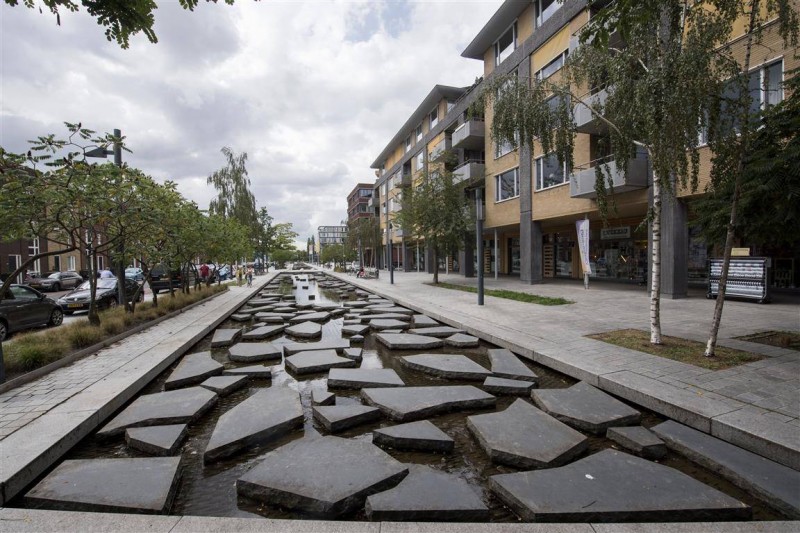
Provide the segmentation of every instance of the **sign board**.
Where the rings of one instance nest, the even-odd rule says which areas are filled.
[[[608,240],[629,239],[631,236],[631,230],[630,226],[621,226],[623,227],[603,228],[600,230],[600,234],[601,240]]]
[[[743,257],[747,257],[750,256],[750,249],[748,248],[732,248],[731,256]]]
[[[576,220],[576,227],[577,239],[583,272],[586,274],[591,274],[591,268],[589,258],[589,233],[590,227],[588,219]]]

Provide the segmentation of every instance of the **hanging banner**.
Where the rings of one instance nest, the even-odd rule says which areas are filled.
[[[576,230],[581,262],[584,274],[591,274],[591,270],[589,258],[589,233],[590,227],[588,219],[576,220]]]

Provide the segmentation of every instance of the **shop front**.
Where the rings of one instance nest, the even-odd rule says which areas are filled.
[[[590,264],[592,272],[589,278],[601,280],[609,280],[636,283],[645,283],[647,278],[647,257],[648,243],[646,226],[638,229],[639,223],[634,223],[602,228],[597,226],[590,232]]]

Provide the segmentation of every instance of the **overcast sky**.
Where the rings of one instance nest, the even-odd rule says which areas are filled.
[[[27,140],[46,133],[64,134],[63,121],[79,122],[101,133],[120,128],[132,153],[122,156],[129,164],[160,180],[176,180],[183,195],[205,208],[216,192],[205,183],[207,175],[224,165],[221,146],[248,153],[248,169],[258,206],[265,206],[277,222],[292,222],[302,244],[321,225],[334,225],[346,218],[346,194],[359,182],[374,182],[371,163],[435,84],[467,86],[483,73],[481,61],[460,58],[460,54],[500,5],[502,0],[445,2],[355,1],[286,2],[237,0],[234,6],[201,3],[194,12],[183,11],[174,0],[158,0],[155,29],[159,42],[153,45],[141,34],[133,38],[127,51],[106,39],[102,28],[84,12],[61,14],[61,27],[50,13],[0,3],[0,146],[11,152],[28,151]]]

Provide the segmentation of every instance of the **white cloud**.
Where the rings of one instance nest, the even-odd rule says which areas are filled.
[[[204,207],[215,192],[205,184],[205,177],[225,163],[219,149],[224,146],[249,153],[248,168],[259,207],[264,205],[278,222],[292,222],[302,244],[318,225],[335,224],[346,217],[346,196],[356,183],[375,179],[369,165],[435,84],[466,86],[482,73],[481,62],[460,58],[461,52],[499,6],[500,0],[485,2],[326,2],[252,2],[240,0],[233,6],[200,3],[194,12],[185,12],[175,2],[161,1],[155,16],[159,44],[151,44],[142,36],[135,37],[127,51],[106,40],[101,27],[85,13],[62,13],[60,28],[52,16],[21,7],[0,6],[0,146],[13,151],[27,150],[26,140],[43,133],[63,133],[62,121],[79,121],[101,132],[121,128],[133,153],[124,155],[128,163],[158,178],[175,180],[183,194]]]

